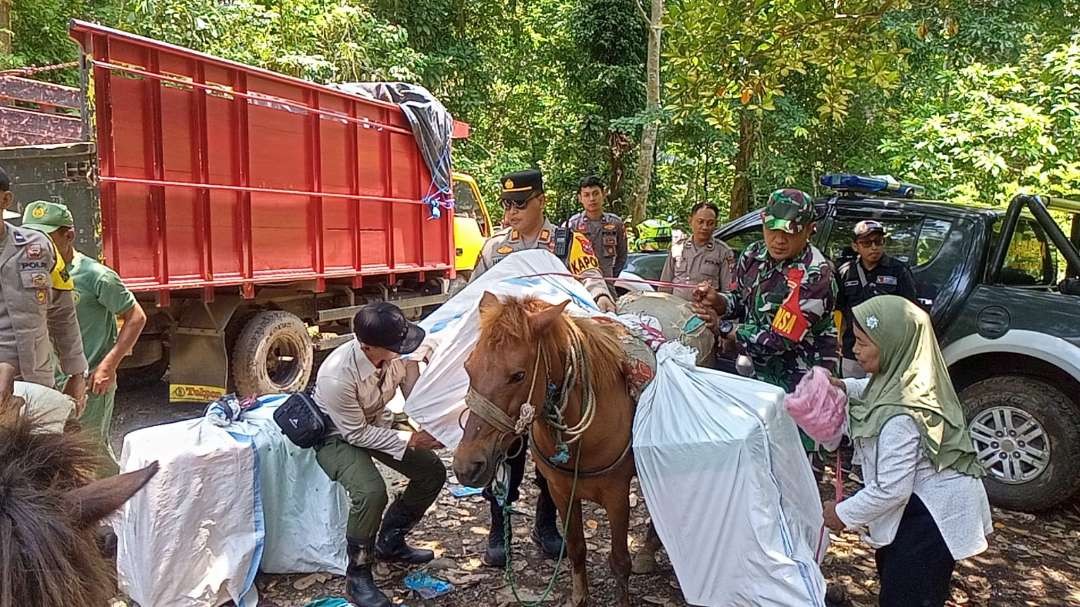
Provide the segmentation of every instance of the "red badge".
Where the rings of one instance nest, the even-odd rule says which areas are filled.
[[[804,276],[804,270],[792,268],[788,270],[786,278],[791,291],[776,313],[771,328],[777,333],[793,341],[801,342],[810,326],[804,315],[800,305],[801,282]]]
[[[27,259],[34,260],[40,259],[42,256],[42,248],[40,244],[35,243],[27,245],[26,254]]]

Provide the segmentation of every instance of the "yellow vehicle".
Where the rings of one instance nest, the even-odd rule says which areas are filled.
[[[477,259],[485,241],[494,232],[488,211],[483,201],[475,179],[467,174],[455,172],[452,174],[453,184],[453,193],[455,201],[453,234],[456,249],[455,256],[455,268],[459,274],[469,274],[474,269]]]

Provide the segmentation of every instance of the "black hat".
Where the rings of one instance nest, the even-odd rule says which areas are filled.
[[[536,169],[529,169],[504,175],[501,179],[501,193],[500,197],[502,200],[521,201],[527,200],[533,196],[544,193],[542,172]]]
[[[408,321],[400,309],[392,303],[378,302],[365,305],[356,314],[353,321],[353,329],[357,340],[366,345],[385,348],[399,354],[408,354],[416,350],[425,338],[425,331],[417,325]]]

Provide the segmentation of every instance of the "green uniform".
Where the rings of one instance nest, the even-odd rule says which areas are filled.
[[[117,317],[130,311],[136,303],[135,296],[125,286],[114,270],[76,251],[69,271],[75,287],[76,312],[89,368],[92,373],[117,343],[119,332]],[[115,455],[110,445],[111,420],[115,402],[116,385],[112,386],[105,394],[94,394],[89,390],[93,387],[88,385],[86,406],[80,418],[80,423],[86,431],[92,433],[98,440],[103,452],[111,460],[105,467],[107,472],[118,472]]]

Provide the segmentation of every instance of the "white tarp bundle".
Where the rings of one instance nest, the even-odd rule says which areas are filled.
[[[125,437],[121,466],[124,471],[137,469],[156,460],[162,465],[158,474],[124,506],[114,524],[118,537],[117,568],[121,589],[142,605],[158,607],[215,607],[233,599],[240,607],[251,607],[258,604],[253,582],[256,570],[274,573],[344,572],[346,560],[344,540],[348,503],[344,490],[328,478],[315,461],[315,451],[297,448],[283,436],[272,419],[273,410],[285,399],[283,395],[260,397],[261,407],[244,413],[243,420],[220,428],[202,418],[134,431]]]
[[[639,400],[633,439],[635,459],[647,507],[673,564],[686,600],[693,605],[718,606],[743,605],[787,607],[824,605],[825,582],[818,566],[827,546],[819,494],[795,426],[783,407],[783,391],[761,382],[695,366],[693,350],[673,341],[659,349],[657,376]]]
[[[437,340],[438,344],[428,366],[420,376],[405,406],[405,412],[423,428],[449,448],[454,448],[461,439],[462,433],[459,422],[469,381],[464,365],[479,337],[479,302],[485,291],[501,296],[533,296],[554,304],[572,300],[566,309],[568,313],[585,316],[598,315],[599,311],[588,292],[579,282],[568,276],[533,276],[539,274],[567,274],[566,268],[557,257],[544,250],[528,250],[510,255],[465,288],[420,323],[431,339]]]

